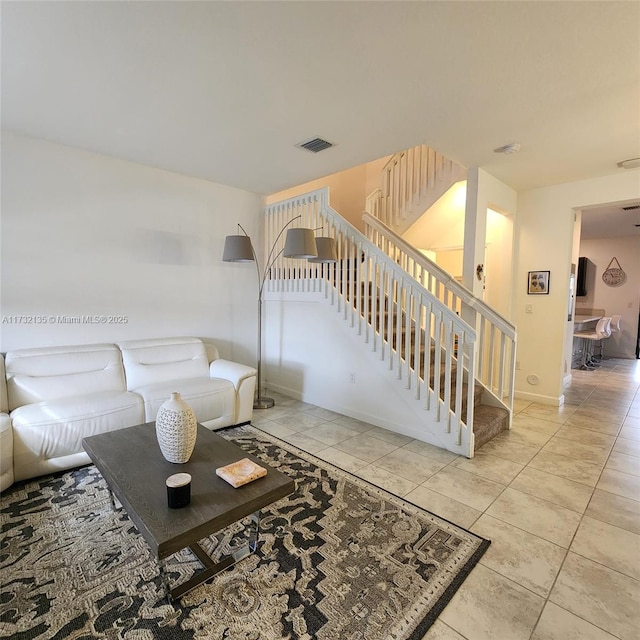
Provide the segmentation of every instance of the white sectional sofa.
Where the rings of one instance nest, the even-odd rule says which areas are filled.
[[[91,462],[81,446],[83,437],[153,421],[161,404],[177,391],[195,412],[198,422],[212,429],[250,422],[257,374],[254,368],[221,359],[216,346],[196,338],[162,338],[117,343],[16,350],[8,352],[0,364],[0,491],[17,481],[86,464]]]
[[[5,379],[5,369],[4,358],[0,353],[0,491],[2,491],[14,482],[13,464],[13,433],[10,418],[8,414],[8,403]]]

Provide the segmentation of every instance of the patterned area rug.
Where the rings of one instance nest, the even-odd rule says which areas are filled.
[[[124,510],[113,511],[104,481],[94,465],[22,483],[6,491],[1,500],[2,536],[0,542],[0,636],[16,639],[86,638],[248,640],[312,639],[337,640],[418,640],[422,637],[487,548],[489,542],[252,427],[236,427],[220,434],[297,480],[295,493],[262,511],[259,551],[184,596],[178,603],[170,603],[165,596],[155,560]],[[192,575],[200,566],[187,549],[170,558],[170,580],[180,582]],[[244,542],[242,525],[224,531],[206,544],[228,550]]]

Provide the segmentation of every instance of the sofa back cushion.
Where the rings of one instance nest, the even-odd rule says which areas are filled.
[[[0,412],[8,412],[8,402],[6,382],[6,377],[4,357],[0,353]]]
[[[133,390],[149,385],[169,381],[200,377],[209,378],[209,364],[205,347],[200,338],[163,338],[146,340],[130,341],[119,343],[125,368],[127,390]]]
[[[126,391],[124,372],[121,354],[118,348],[112,344],[89,345],[67,346],[17,350],[8,352],[5,359],[9,411],[21,406],[33,403],[103,391]]]

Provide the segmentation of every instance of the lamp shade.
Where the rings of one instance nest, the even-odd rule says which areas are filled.
[[[334,238],[328,237],[316,237],[315,239],[318,253],[318,257],[310,258],[308,261],[312,263],[333,263],[337,262],[337,250]]]
[[[223,253],[223,261],[230,262],[245,262],[254,261],[255,257],[250,238],[245,235],[231,235],[226,236]]]
[[[285,245],[283,253],[284,257],[291,258],[315,258],[318,254],[313,230],[306,228],[295,228],[287,230]]]

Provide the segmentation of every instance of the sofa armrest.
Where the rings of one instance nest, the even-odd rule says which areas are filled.
[[[237,391],[244,380],[257,376],[257,369],[242,364],[222,359],[217,359],[210,363],[210,378],[221,378],[226,379],[232,382]]]
[[[4,356],[0,353],[0,412],[8,413],[8,399],[6,381],[6,373],[4,360]]]
[[[221,359],[216,359],[210,365],[210,377],[227,379],[234,385],[236,392],[236,403],[234,420],[234,424],[242,424],[251,421],[253,412],[253,406],[256,384],[256,380],[257,372],[255,368],[238,363]]]
[[[5,413],[0,413],[0,491],[3,491],[14,483],[13,456],[13,431],[11,417]]]

